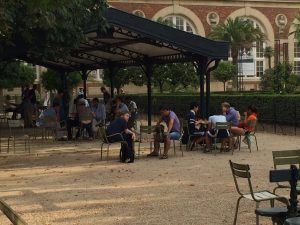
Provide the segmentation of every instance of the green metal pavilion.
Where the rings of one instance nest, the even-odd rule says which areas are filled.
[[[197,71],[199,77],[200,87],[200,103],[202,116],[208,115],[210,100],[210,72],[217,67],[219,60],[228,60],[229,48],[229,44],[226,42],[215,41],[196,35],[192,34],[122,11],[114,8],[109,8],[103,13],[109,26],[108,30],[104,35],[98,32],[99,25],[95,24],[86,30],[87,41],[81,43],[78,49],[74,49],[70,55],[63,58],[58,58],[51,60],[31,61],[33,63],[64,72],[81,71],[85,92],[86,94],[86,83],[88,75],[88,71],[98,69],[108,68],[110,72],[111,84],[111,90],[114,89],[113,77],[117,75],[118,69],[130,66],[141,66],[147,78],[148,108],[148,124],[151,124],[152,107],[151,96],[153,65],[181,62],[193,62]],[[23,59],[31,63],[30,57]],[[206,102],[205,99],[205,82],[206,84]]]

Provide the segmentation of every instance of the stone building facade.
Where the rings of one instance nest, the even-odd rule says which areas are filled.
[[[271,60],[272,67],[277,62],[288,61],[294,65],[294,72],[300,74],[300,47],[297,46],[294,35],[290,35],[294,30],[295,15],[300,11],[300,0],[243,0],[167,0],[110,0],[109,5],[116,8],[153,20],[160,18],[169,20],[176,28],[206,37],[210,32],[213,26],[224,22],[229,18],[241,17],[251,21],[253,25],[259,27],[266,36],[266,40],[262,43],[253,43],[252,49],[240,49],[239,72],[243,80],[244,89],[251,89],[255,90],[259,89],[260,77],[264,71],[269,66],[268,61],[264,56],[264,51],[265,47],[270,46],[274,48],[275,53]],[[218,89],[217,85],[213,85],[213,89]]]

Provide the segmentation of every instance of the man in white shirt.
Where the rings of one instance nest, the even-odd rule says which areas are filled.
[[[228,141],[230,147],[230,135],[229,131],[224,129],[222,130],[216,130],[216,123],[221,123],[225,122],[226,124],[226,117],[223,115],[214,115],[209,117],[208,122],[207,142],[208,143],[207,150],[206,150],[207,152],[209,148],[210,149],[211,142],[213,138],[217,138],[221,139],[221,151],[225,150],[226,142]]]

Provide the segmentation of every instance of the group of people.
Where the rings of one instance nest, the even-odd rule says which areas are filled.
[[[245,118],[241,120],[240,113],[227,102],[222,103],[221,106],[220,112],[215,115],[210,116],[208,119],[198,119],[197,115],[200,109],[197,103],[194,102],[190,104],[190,110],[187,116],[188,130],[188,135],[192,135],[192,149],[196,144],[204,143],[204,152],[208,152],[211,150],[212,140],[217,137],[221,142],[221,151],[228,151],[232,148],[233,136],[236,135],[244,135],[246,136],[255,129],[257,118],[257,110],[255,106],[251,105],[248,106],[246,111],[244,114]],[[160,107],[160,118],[157,122],[157,132],[161,132],[161,135],[155,134],[154,150],[146,156],[151,157],[160,157],[160,159],[167,159],[170,146],[172,140],[178,140],[183,136],[180,121],[174,111],[167,107]],[[133,142],[136,136],[133,130],[128,127],[128,123],[130,116],[130,112],[122,112],[120,116],[109,125],[107,129],[107,134],[110,138],[108,139],[112,142],[124,140],[127,144],[121,148],[124,156],[122,159],[123,162],[134,162],[134,155]],[[222,129],[220,130],[216,129],[216,123],[226,123],[231,123],[230,129]],[[164,145],[163,154],[159,155],[161,141]],[[166,131],[161,125],[163,122],[167,126]],[[249,139],[245,139],[246,143],[249,144]]]
[[[40,97],[37,91],[37,85],[33,84],[31,89],[29,86],[22,87],[22,93],[21,97],[22,99],[20,104],[17,104],[10,102],[10,95],[6,96],[6,103],[5,101],[6,112],[12,112],[12,118],[10,119],[17,119],[18,114],[20,114],[22,119],[24,120],[24,125],[27,129],[28,128],[33,126],[33,122],[34,116],[32,115],[36,115],[38,111],[38,105],[40,98],[39,100]]]
[[[52,107],[49,108],[43,111],[39,117],[37,123],[38,126],[51,127],[61,127],[66,126],[67,130],[67,139],[69,140],[78,139],[84,130],[86,129],[89,139],[93,139],[95,132],[97,132],[99,126],[101,126],[112,121],[118,116],[126,112],[130,113],[130,117],[128,123],[128,127],[133,127],[137,116],[137,107],[135,102],[128,96],[125,98],[118,96],[113,99],[105,87],[101,87],[101,91],[103,95],[102,100],[99,98],[93,98],[91,101],[84,97],[84,93],[80,89],[77,96],[72,95],[70,98],[67,93],[63,91],[59,91],[52,101]],[[73,133],[74,127],[78,128],[75,136]]]
[[[188,124],[189,134],[192,134],[194,138],[191,148],[200,143],[205,143],[205,147],[204,152],[209,152],[213,138],[219,138],[221,141],[221,151],[229,151],[233,148],[235,148],[234,143],[234,139],[233,137],[237,135],[246,136],[255,129],[257,118],[257,110],[255,106],[251,105],[248,106],[246,112],[244,112],[244,118],[245,119],[241,120],[241,116],[239,112],[228,103],[225,102],[221,104],[221,108],[220,113],[210,116],[208,120],[204,119],[196,119],[196,114],[199,110],[199,105],[196,103],[192,103],[190,106],[190,112],[188,116]],[[226,122],[230,123],[230,129],[216,129],[217,123],[226,123]],[[244,141],[249,145],[249,139],[245,137]]]

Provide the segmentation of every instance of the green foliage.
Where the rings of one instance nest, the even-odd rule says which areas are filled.
[[[213,71],[213,76],[219,81],[223,83],[224,89],[224,93],[226,90],[226,82],[233,79],[236,73],[236,66],[231,63],[227,61],[224,61],[220,62],[216,70]]]
[[[267,69],[261,78],[261,84],[262,90],[267,91],[273,91],[277,93],[291,93],[295,92],[295,91],[300,84],[300,80],[298,76],[292,73],[293,69],[292,65],[288,63],[280,63],[271,69]]]
[[[252,95],[229,95],[212,95],[211,98],[210,115],[218,113],[221,103],[225,101],[230,103],[242,114],[246,109],[248,105],[252,104],[257,107],[259,112],[258,116],[259,122],[273,124],[276,120],[276,123],[288,125],[294,125],[296,121],[300,121],[300,95],[258,95],[260,94]],[[189,110],[189,103],[195,101],[199,101],[199,96],[195,95],[167,95],[169,96],[161,95],[154,95],[152,102],[153,106],[152,109],[153,113],[158,114],[160,105],[165,105],[171,107],[180,118],[185,118]],[[139,108],[139,113],[147,113],[147,96],[135,95],[131,97],[133,97]],[[298,122],[297,126],[299,127],[300,125]]]
[[[33,84],[35,79],[36,79],[36,75],[32,68],[31,68],[27,66],[18,61],[13,61],[13,62],[5,64],[4,63],[0,63],[0,89],[17,87],[29,85]]]
[[[143,73],[143,72],[140,68],[136,67],[127,67],[129,68],[124,68],[118,69],[116,74],[113,79],[113,83],[115,88],[117,89],[117,93],[119,94],[120,93],[120,89],[131,82],[132,82],[136,85],[141,86],[144,84],[145,80]],[[110,75],[110,71],[106,69],[105,71],[104,69],[104,75],[103,80],[104,84],[110,86],[111,84]]]
[[[62,0],[58,1],[48,0],[28,0],[24,1],[20,0],[2,0],[0,3],[0,61],[7,61],[18,58],[25,59],[29,54],[33,57],[40,58],[63,57],[68,55],[72,49],[78,47],[80,42],[85,39],[84,31],[89,24],[99,23],[99,32],[103,32],[106,28],[106,23],[102,15],[107,5],[105,0]]]
[[[242,48],[250,48],[253,46],[253,42],[263,41],[265,37],[263,33],[259,28],[255,27],[251,21],[246,19],[238,17],[234,19],[231,18],[227,19],[226,23],[223,23],[214,27],[209,35],[209,37],[215,40],[219,40],[228,41],[230,45],[233,60],[233,64],[237,64],[238,51]]]
[[[55,90],[63,90],[63,82],[61,78],[61,74],[54,70],[49,69],[41,74],[42,84],[45,89],[50,91]],[[67,74],[66,83],[67,81],[67,88],[70,90],[75,87],[79,85],[81,82],[82,81],[80,73],[76,72],[72,72],[72,73]]]
[[[173,63],[155,67],[153,74],[153,80],[154,86],[158,88],[161,94],[162,93],[167,89],[172,91],[170,92],[174,92],[180,88],[185,89],[189,86],[197,87],[199,82],[198,79],[195,69],[192,63]]]

